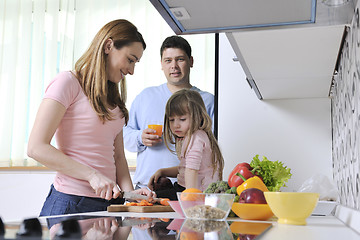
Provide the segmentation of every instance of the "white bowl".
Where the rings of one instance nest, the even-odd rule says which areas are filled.
[[[235,195],[233,194],[211,193],[193,193],[177,192],[178,198],[183,212],[186,218],[198,219],[207,220],[222,220],[226,219],[231,209]]]
[[[186,217],[185,216],[180,205],[179,201],[168,201],[168,202],[172,209],[182,217]]]

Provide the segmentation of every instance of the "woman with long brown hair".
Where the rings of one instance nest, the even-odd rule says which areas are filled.
[[[47,167],[57,172],[51,189],[40,214],[42,216],[106,210],[107,206],[114,202],[119,202],[120,189],[124,191],[134,191],[124,152],[122,130],[128,119],[128,112],[125,105],[126,97],[125,75],[134,73],[135,63],[139,61],[146,47],[142,36],[134,25],[126,20],[119,19],[109,22],[99,30],[88,49],[78,60],[73,71],[60,72],[49,84],[39,108],[29,140],[28,147],[28,155]],[[136,192],[153,197],[153,193],[146,189],[141,189]],[[52,146],[51,141],[55,134],[57,147]]]

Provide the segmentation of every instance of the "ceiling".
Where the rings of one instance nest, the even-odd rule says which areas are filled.
[[[211,32],[225,32],[246,75],[249,83],[253,88],[259,99],[316,98],[328,97],[331,83],[345,30],[345,26],[351,22],[355,4],[353,1],[335,7],[322,0],[230,0],[225,1],[211,0],[150,0],[170,26],[177,34],[189,34]]]

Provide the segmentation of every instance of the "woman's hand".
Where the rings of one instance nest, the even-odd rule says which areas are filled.
[[[152,191],[147,188],[142,188],[132,191],[137,194],[145,195],[146,196],[150,199],[156,198],[156,193]]]
[[[120,195],[120,191],[118,186],[115,182],[103,175],[98,172],[94,171],[90,176],[88,180],[91,186],[94,190],[96,195],[103,199],[109,200],[113,198],[115,199],[119,197]]]
[[[141,137],[141,138],[143,145],[150,147],[155,145],[161,142],[162,142],[162,138],[155,134],[157,132],[153,129],[148,128],[144,130],[143,131]]]

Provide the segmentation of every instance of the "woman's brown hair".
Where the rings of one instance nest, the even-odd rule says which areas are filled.
[[[93,108],[99,117],[104,122],[107,120],[113,120],[110,109],[114,107],[118,106],[122,112],[126,124],[128,120],[128,111],[125,104],[126,100],[126,83],[125,79],[122,79],[119,85],[107,80],[106,72],[106,56],[104,46],[107,40],[111,38],[114,43],[115,48],[119,49],[134,42],[140,42],[145,50],[146,46],[145,42],[142,36],[134,25],[128,21],[123,19],[119,19],[110,22],[103,26],[95,36],[88,49],[78,60],[75,65],[76,76],[80,83]]]
[[[224,166],[224,160],[216,139],[212,131],[212,121],[206,110],[204,102],[201,96],[198,92],[191,90],[187,89],[183,89],[174,93],[169,99],[166,105],[165,111],[164,126],[164,140],[165,144],[170,151],[175,152],[179,155],[182,147],[179,143],[179,139],[176,135],[171,132],[169,121],[169,117],[178,116],[182,116],[188,114],[190,115],[190,127],[187,133],[188,140],[190,139],[193,133],[198,130],[203,130],[207,135],[209,139],[212,152],[212,159],[213,175],[218,168],[219,173],[219,179],[222,179],[222,174]],[[170,148],[170,144],[175,144],[175,151]],[[187,148],[190,141],[188,141],[185,150],[186,153]]]

